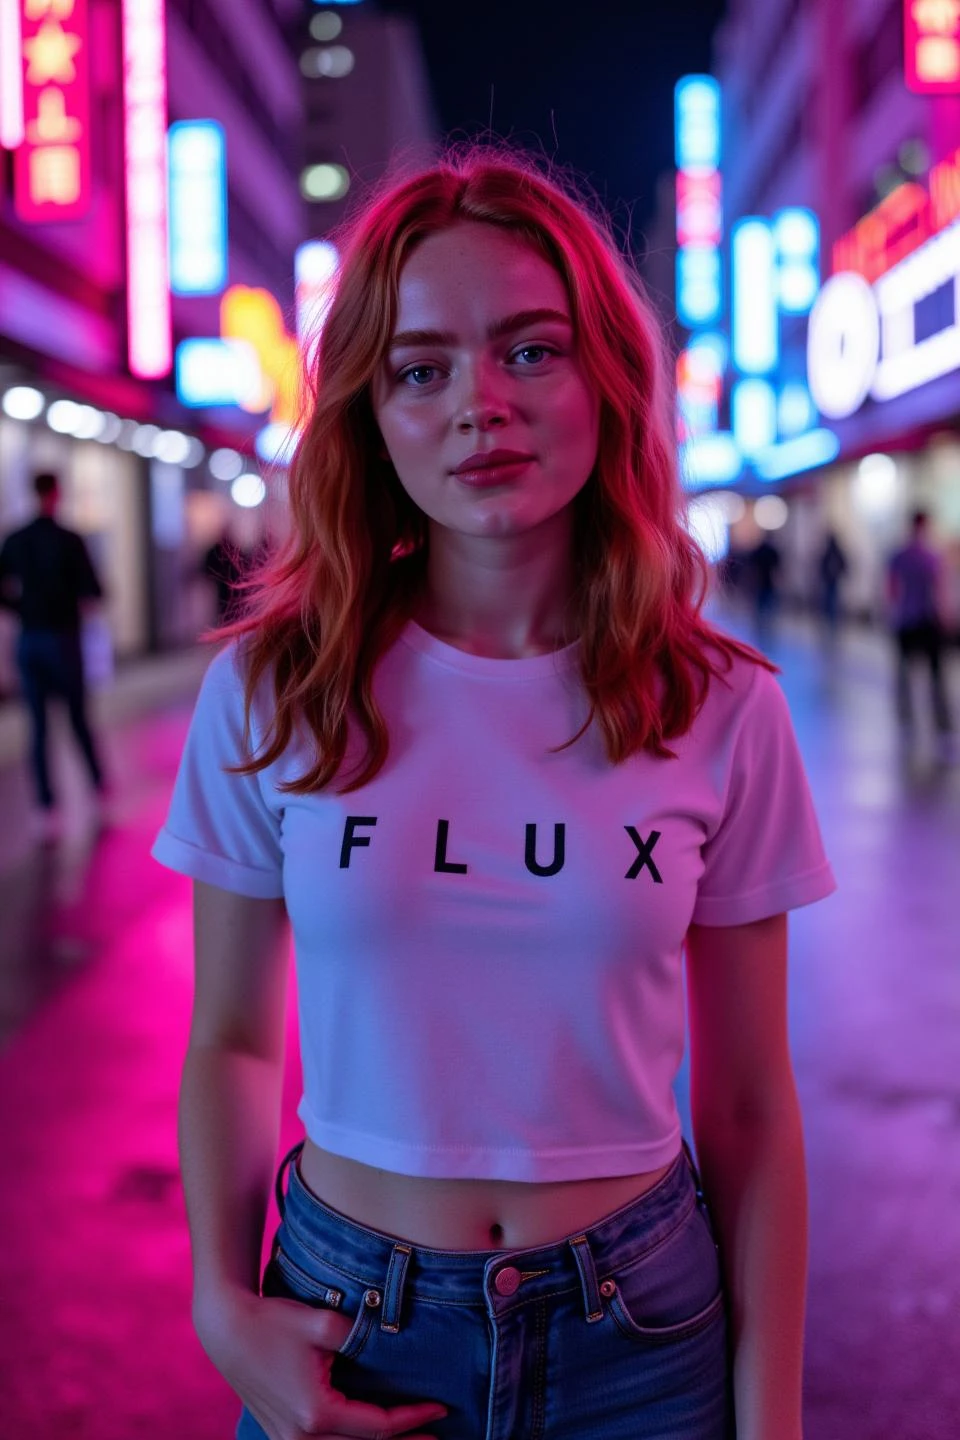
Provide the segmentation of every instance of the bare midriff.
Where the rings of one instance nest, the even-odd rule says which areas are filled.
[[[323,1150],[307,1139],[299,1163],[299,1174],[310,1191],[327,1205],[357,1223],[420,1246],[435,1249],[466,1250],[519,1249],[554,1243],[586,1228],[645,1193],[665,1175],[671,1165],[638,1174],[571,1181],[536,1183],[497,1180],[421,1178],[382,1170]]]

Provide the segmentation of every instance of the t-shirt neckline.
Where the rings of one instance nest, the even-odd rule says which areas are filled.
[[[503,680],[532,680],[567,673],[576,667],[579,649],[579,640],[553,651],[527,657],[511,658],[481,656],[461,649],[439,639],[413,620],[409,620],[401,634],[401,640],[409,647],[448,668],[469,676]]]

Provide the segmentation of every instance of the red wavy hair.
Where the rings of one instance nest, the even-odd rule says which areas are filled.
[[[489,224],[524,239],[554,266],[567,288],[581,364],[600,402],[600,439],[595,468],[576,501],[576,591],[571,602],[571,634],[580,640],[580,674],[591,706],[586,726],[597,723],[612,764],[640,751],[669,758],[668,741],[688,731],[712,679],[730,667],[734,653],[766,666],[759,654],[716,630],[700,615],[709,575],[702,552],[683,524],[684,498],[678,477],[674,416],[659,325],[636,273],[620,252],[607,221],[515,152],[472,147],[386,189],[356,216],[341,243],[341,272],[308,382],[308,414],[287,476],[292,529],[285,546],[252,586],[245,615],[226,632],[239,638],[244,667],[248,743],[252,697],[265,679],[273,686],[272,716],[258,753],[236,769],[248,774],[275,762],[303,723],[316,738],[315,763],[285,788],[301,794],[331,785],[344,763],[350,725],[358,724],[366,742],[364,759],[339,787],[351,791],[370,781],[386,761],[390,736],[372,690],[375,666],[409,618],[425,571],[428,541],[427,519],[407,496],[384,452],[371,401],[371,381],[387,350],[395,322],[399,278],[406,259],[424,238],[464,220]]]

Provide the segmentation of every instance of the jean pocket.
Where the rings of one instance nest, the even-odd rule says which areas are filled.
[[[619,1329],[629,1338],[648,1345],[665,1345],[685,1341],[723,1319],[725,1304],[718,1254],[704,1213],[696,1206],[675,1231],[650,1253],[619,1267],[613,1274],[601,1278],[601,1292]]]
[[[333,1267],[317,1261],[313,1273],[296,1262],[281,1243],[277,1243],[264,1273],[262,1291],[265,1297],[292,1299],[315,1308],[333,1310],[353,1320],[351,1331],[336,1353],[343,1359],[353,1359],[363,1350],[373,1330],[382,1299],[382,1293],[374,1287],[367,1287],[341,1276]]]

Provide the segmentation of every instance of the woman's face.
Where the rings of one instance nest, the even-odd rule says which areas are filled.
[[[373,383],[373,409],[387,450],[404,490],[433,523],[461,534],[480,537],[511,537],[530,532],[567,510],[589,477],[597,456],[599,404],[585,377],[576,350],[569,302],[560,275],[537,251],[508,233],[482,223],[462,222],[421,242],[400,273],[396,333]]]

